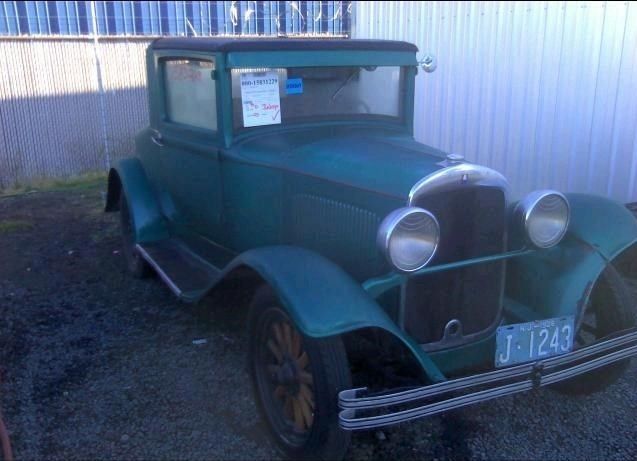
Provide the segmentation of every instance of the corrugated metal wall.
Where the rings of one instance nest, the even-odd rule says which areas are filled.
[[[637,202],[637,4],[629,2],[355,2],[352,37],[398,39],[417,43],[422,55],[430,51],[438,58],[438,69],[430,75],[420,71],[417,80],[415,131],[418,140],[447,151],[464,154],[468,160],[488,165],[506,174],[518,195],[533,189],[546,187],[608,195],[625,202]]]
[[[96,45],[86,34],[92,34],[92,2],[76,1],[34,1],[26,2],[0,1],[0,189],[27,182],[35,178],[65,176],[102,169],[119,158],[133,153],[133,138],[136,132],[148,123],[144,50],[154,35],[281,34],[338,35],[349,33],[351,2],[334,1],[156,2],[119,1],[95,2],[97,28],[100,34]]]
[[[255,34],[259,35],[294,34],[318,34],[347,35],[349,31],[351,2],[347,1],[128,1],[4,1],[0,2],[0,35],[87,35],[93,33],[92,3],[94,3],[97,29],[99,35],[180,35]]]

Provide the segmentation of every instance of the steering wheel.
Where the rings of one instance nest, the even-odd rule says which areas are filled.
[[[364,100],[357,98],[342,98],[340,102],[342,106],[343,105],[347,106],[351,105],[355,108],[362,108],[365,114],[370,114],[371,110],[368,104]],[[329,99],[330,104],[335,104],[336,100]]]
[[[357,99],[353,101],[353,102],[364,109],[364,111],[366,114],[370,114],[371,112],[371,110],[369,106],[364,100],[360,99]]]

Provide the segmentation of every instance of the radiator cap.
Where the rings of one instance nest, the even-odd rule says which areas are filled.
[[[447,153],[446,158],[448,164],[454,164],[463,163],[465,159],[464,155],[458,154],[448,154]]]

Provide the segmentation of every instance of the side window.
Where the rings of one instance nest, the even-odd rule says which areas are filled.
[[[179,123],[215,131],[217,130],[216,94],[215,85],[212,75],[215,63],[211,60],[187,59],[165,59],[161,61],[164,76],[166,113],[168,120]]]

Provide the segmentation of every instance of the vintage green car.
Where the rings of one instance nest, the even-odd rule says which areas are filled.
[[[351,431],[381,427],[547,385],[562,392],[579,394],[600,390],[617,379],[637,349],[637,336],[631,298],[613,262],[637,242],[637,222],[624,206],[604,197],[540,190],[514,201],[502,174],[416,142],[413,137],[414,85],[419,66],[414,44],[378,40],[292,39],[162,38],[151,43],[147,55],[150,124],[136,136],[136,157],[125,159],[109,172],[106,211],[120,211],[125,255],[130,272],[140,277],[154,270],[180,299],[195,303],[220,286],[242,287],[235,309],[246,307],[250,340],[249,363],[257,404],[278,446],[291,458],[340,458],[347,449]]]

